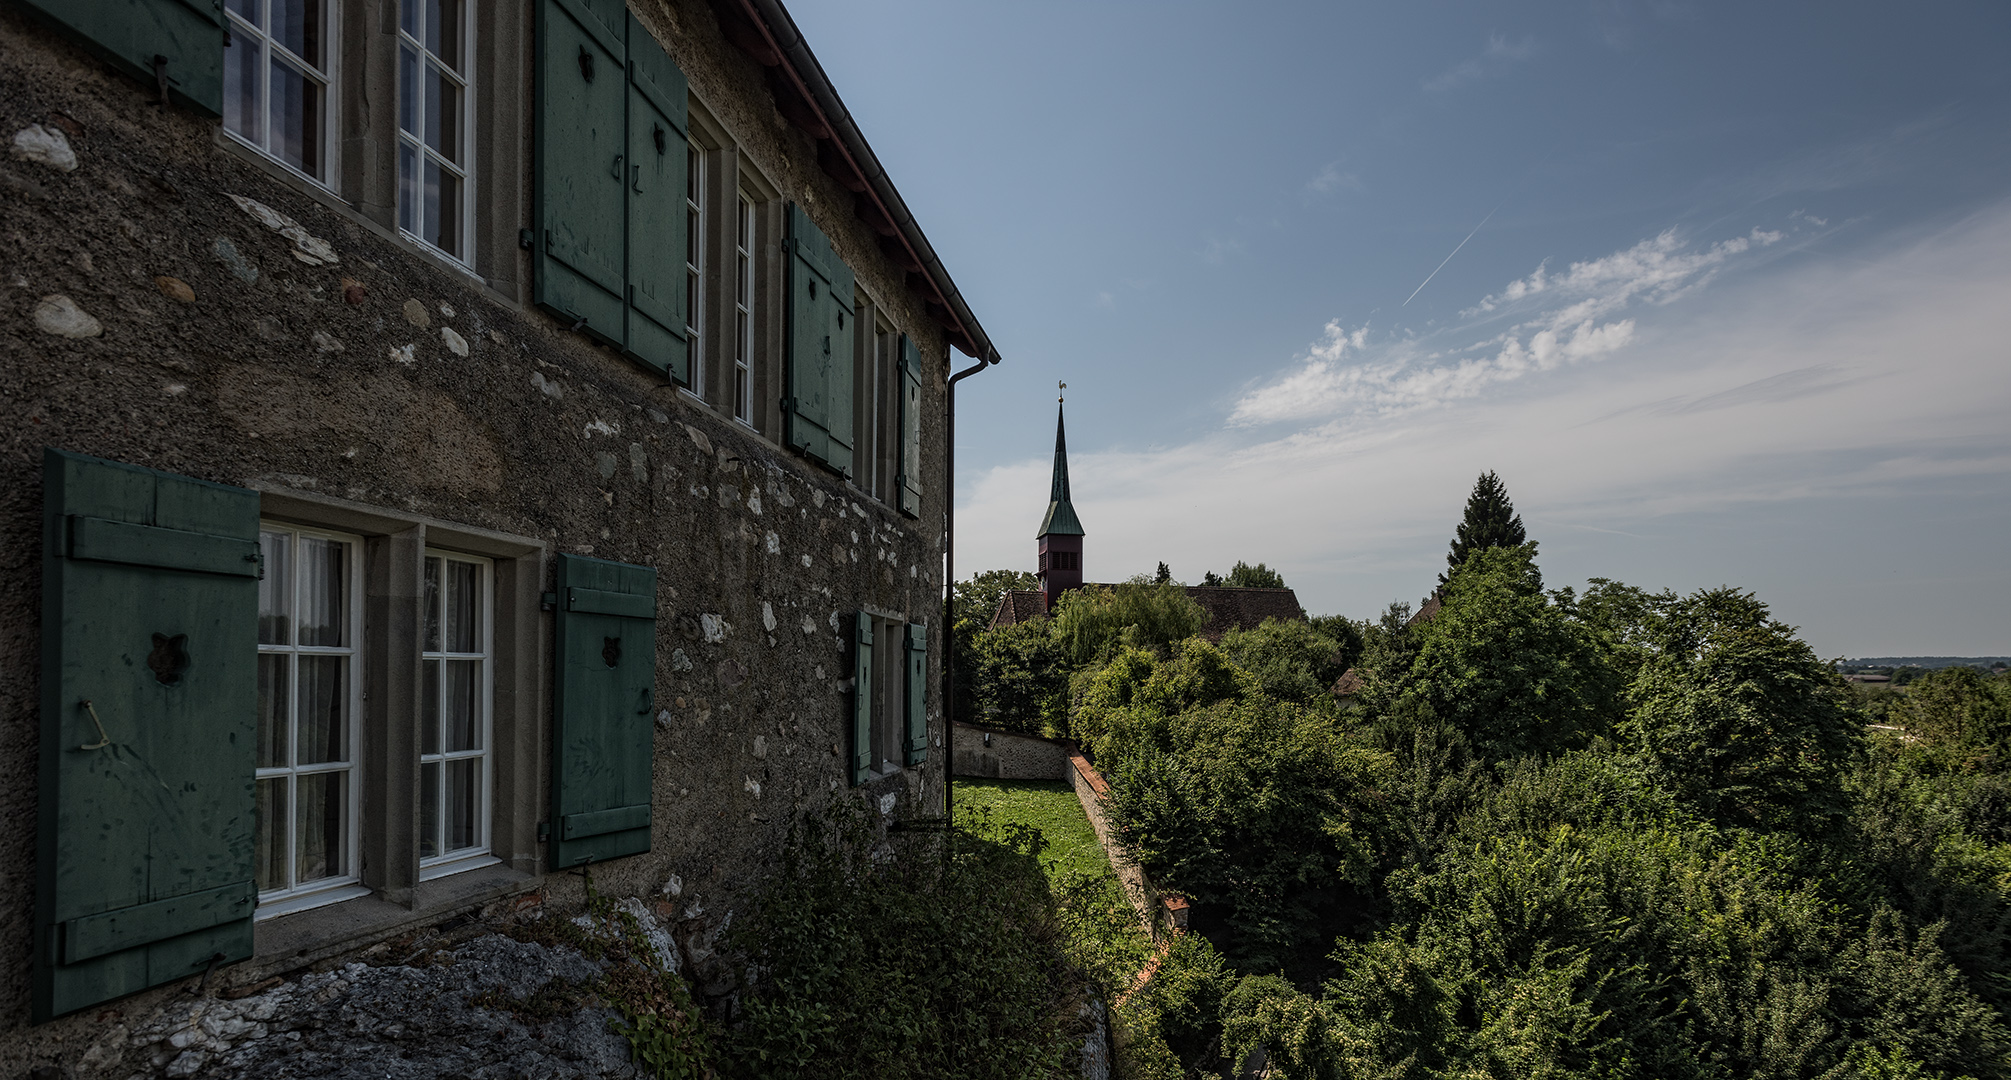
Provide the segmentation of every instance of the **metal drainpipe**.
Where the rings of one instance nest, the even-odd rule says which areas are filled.
[[[951,375],[947,385],[946,455],[947,493],[945,512],[945,529],[946,545],[944,570],[946,576],[943,629],[944,639],[943,701],[944,729],[944,819],[946,826],[953,826],[952,798],[954,763],[954,691],[955,635],[954,612],[954,440],[956,383],[1000,362],[996,351],[990,353],[973,366]]]

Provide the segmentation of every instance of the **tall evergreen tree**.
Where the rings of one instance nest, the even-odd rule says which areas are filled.
[[[1447,558],[1449,570],[1438,578],[1442,586],[1451,572],[1459,569],[1472,552],[1486,548],[1521,546],[1526,540],[1523,524],[1514,508],[1499,477],[1491,470],[1479,476],[1465,508],[1464,519],[1457,528]]]

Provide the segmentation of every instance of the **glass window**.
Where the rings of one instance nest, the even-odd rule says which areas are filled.
[[[422,880],[469,867],[468,861],[489,852],[491,668],[491,566],[485,559],[431,550],[424,561],[423,696],[421,715],[420,855]]]
[[[228,0],[228,30],[224,64],[224,124],[229,133],[318,182],[326,182],[329,122],[327,112],[331,105],[330,19],[334,5],[320,0]]]
[[[737,198],[736,231],[736,292],[734,348],[734,417],[751,424],[754,278],[754,203],[743,193]]]
[[[360,677],[358,654],[360,631],[357,538],[267,524],[260,529],[265,572],[259,587],[255,858],[261,904],[355,883],[356,770]]]
[[[697,146],[688,147],[686,286],[687,336],[689,349],[690,392],[703,398],[705,392],[702,343],[704,288],[704,230],[706,222],[704,171],[706,158]]]
[[[399,63],[398,213],[400,230],[465,263],[472,258],[467,238],[472,226],[472,204],[469,199],[471,96],[469,57],[473,29],[464,0],[402,0],[400,6]]]

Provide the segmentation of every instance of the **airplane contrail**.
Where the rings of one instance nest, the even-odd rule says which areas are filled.
[[[1459,250],[1463,248],[1465,243],[1471,240],[1472,236],[1476,234],[1499,209],[1502,204],[1498,204],[1496,208],[1489,213],[1475,229],[1466,236],[1460,243],[1418,287],[1413,292],[1400,307],[1405,306],[1435,277],[1437,272],[1442,269]]]

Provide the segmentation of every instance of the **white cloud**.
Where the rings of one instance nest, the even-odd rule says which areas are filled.
[[[1354,172],[1341,170],[1339,162],[1328,162],[1306,185],[1307,190],[1317,194],[1326,195],[1342,190],[1357,191],[1363,189],[1363,184]]]
[[[1480,56],[1460,63],[1423,83],[1423,89],[1435,93],[1446,92],[1505,70],[1509,64],[1529,60],[1537,51],[1535,38],[1526,36],[1519,41],[1512,41],[1503,34],[1491,34]]]
[[[1265,424],[1348,413],[1387,415],[1474,398],[1491,387],[1612,354],[1636,339],[1637,323],[1633,318],[1608,318],[1638,301],[1663,306],[1703,286],[1737,255],[1779,242],[1785,234],[1756,228],[1749,233],[1700,248],[1690,246],[1675,228],[1601,258],[1571,264],[1565,272],[1552,275],[1545,264],[1460,314],[1467,319],[1509,310],[1528,316],[1505,330],[1478,340],[1455,341],[1458,327],[1423,339],[1404,337],[1370,349],[1365,327],[1349,333],[1337,322],[1329,323],[1298,369],[1245,394],[1229,416],[1231,425]]]
[[[1844,537],[1740,538],[1747,521],[1813,500],[1853,499],[1855,528],[1879,527],[1922,485],[1958,483],[1977,492],[1951,541],[2011,529],[2011,509],[1990,497],[2011,474],[2011,205],[1860,258],[1770,263],[1735,289],[1696,290],[1698,281],[1773,238],[1766,233],[1700,246],[1662,238],[1568,270],[1521,279],[1530,310],[1512,332],[1457,348],[1407,339],[1380,345],[1370,328],[1329,323],[1302,363],[1234,408],[1294,420],[1284,431],[1229,423],[1188,442],[1154,450],[1080,451],[1071,460],[1076,503],[1090,533],[1087,565],[1091,578],[1116,579],[1170,562],[1177,576],[1196,579],[1241,557],[1279,565],[1312,611],[1374,612],[1394,594],[1414,597],[1429,587],[1473,475],[1489,467],[1502,472],[1533,534],[1546,541],[1546,569],[1557,584],[1601,573],[1632,580],[1646,549],[1682,524],[1710,520],[1724,550],[1669,556],[1694,561],[1696,580],[1642,581],[1685,589],[1724,581],[1760,588],[1764,598],[1786,589],[1755,570],[1782,543],[1843,552]],[[1047,462],[991,469],[967,490],[958,511],[960,571],[1030,563],[1047,488]],[[1830,573],[1796,586],[1866,627],[1883,626],[1879,612],[1851,613],[1846,583]],[[1617,296],[1643,302],[1624,319],[1575,314]],[[1922,625],[1950,635],[1948,616]],[[2004,650],[1979,639],[1961,649]]]

